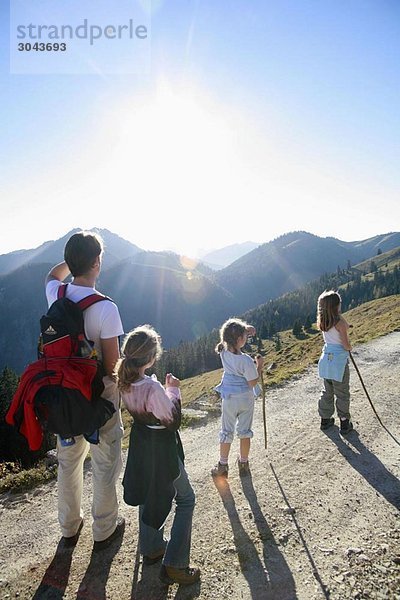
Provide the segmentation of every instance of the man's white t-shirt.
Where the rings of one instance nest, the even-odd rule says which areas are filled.
[[[251,357],[246,354],[235,354],[227,350],[223,350],[220,354],[221,359],[224,371],[227,374],[231,374],[244,377],[249,382],[258,378],[258,373],[257,368]]]
[[[123,328],[117,305],[110,301],[106,300],[97,303],[91,306],[84,311],[84,324],[86,337],[93,343],[100,361],[102,357],[100,340],[118,337],[124,333]],[[75,303],[90,295],[97,292],[94,288],[72,284],[68,284],[66,296]],[[57,298],[58,289],[62,283],[58,280],[50,280],[46,286],[46,296],[49,308]],[[103,397],[111,400],[115,400],[117,392],[116,384],[108,377],[104,377],[105,392],[103,393]]]

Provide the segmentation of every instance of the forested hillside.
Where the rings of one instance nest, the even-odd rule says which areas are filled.
[[[216,274],[216,279],[220,285],[231,293],[234,299],[233,311],[242,313],[292,290],[301,288],[304,284],[317,278],[325,272],[329,273],[339,269],[343,270],[354,264],[400,246],[400,233],[393,233],[376,236],[367,240],[352,242],[346,242],[333,238],[322,238],[303,231],[299,231],[286,234],[253,250]]]
[[[400,294],[400,247],[386,253],[381,253],[375,257],[356,266],[345,269],[337,269],[335,273],[325,274],[310,282],[301,288],[244,313],[240,316],[256,327],[258,338],[271,339],[279,346],[279,332],[291,328],[299,335],[305,330],[310,329],[315,319],[317,298],[324,289],[339,289],[342,299],[343,312],[374,299]],[[159,373],[171,371],[183,379],[220,367],[220,361],[214,350],[219,337],[218,330],[214,330],[194,342],[186,342],[165,352],[159,367]]]

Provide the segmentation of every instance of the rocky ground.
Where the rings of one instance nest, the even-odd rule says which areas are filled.
[[[85,526],[74,551],[61,549],[56,509],[56,483],[51,483],[19,496],[9,494],[0,496],[0,598],[117,600],[212,599],[294,600],[333,599],[400,599],[400,412],[399,401],[400,379],[400,336],[398,332],[355,349],[354,355],[375,406],[389,432],[383,429],[374,415],[353,368],[351,372],[352,411],[355,430],[345,439],[340,436],[337,425],[326,433],[320,431],[316,407],[320,386],[315,367],[284,385],[267,391],[268,451],[264,449],[261,401],[257,402],[251,458],[251,476],[240,479],[234,464],[238,443],[233,444],[229,480],[215,483],[208,473],[218,457],[218,418],[209,418],[205,424],[184,430],[182,434],[187,459],[186,466],[197,495],[192,544],[192,562],[202,568],[202,582],[190,587],[162,586],[158,579],[159,566],[143,567],[137,544],[137,510],[120,503],[121,513],[127,519],[123,537],[102,553],[92,553],[90,518],[91,470],[88,462],[85,490]]]

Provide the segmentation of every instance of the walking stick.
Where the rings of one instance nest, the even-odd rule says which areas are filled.
[[[350,358],[355,369],[359,377],[360,381],[365,393],[374,413],[378,420],[381,425],[386,429],[382,422],[380,417],[377,412],[370,397],[363,380],[362,377],[351,352],[349,352]]]
[[[382,427],[389,435],[393,440],[397,444],[400,446],[400,442],[399,441],[383,423],[374,406],[366,388],[358,368],[352,355],[350,351],[349,354],[353,365],[358,375],[364,391],[376,417],[377,417],[378,421]]]
[[[260,379],[262,391],[262,406],[263,418],[264,440],[264,446],[267,451],[267,430],[266,407],[266,396],[264,379],[262,370],[261,369],[260,375]],[[271,363],[267,368],[267,372],[271,371],[275,366],[275,363]]]
[[[260,376],[262,392],[262,406],[263,418],[264,438],[264,442],[265,450],[267,450],[267,431],[266,410],[266,402],[265,387],[263,375],[262,370],[261,371]]]

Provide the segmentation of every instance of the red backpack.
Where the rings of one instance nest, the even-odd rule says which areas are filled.
[[[103,377],[105,373],[101,364],[97,359],[93,343],[87,339],[84,329],[83,312],[95,303],[111,299],[99,293],[92,294],[76,303],[66,297],[67,283],[59,287],[57,300],[51,305],[47,313],[40,319],[41,333],[38,350],[39,359],[27,367],[23,373],[18,387],[6,416],[6,422],[16,427],[27,439],[31,450],[39,449],[43,440],[43,430],[58,434],[64,439],[82,435],[89,438],[110,419],[115,411],[113,403],[100,397],[104,390]]]

